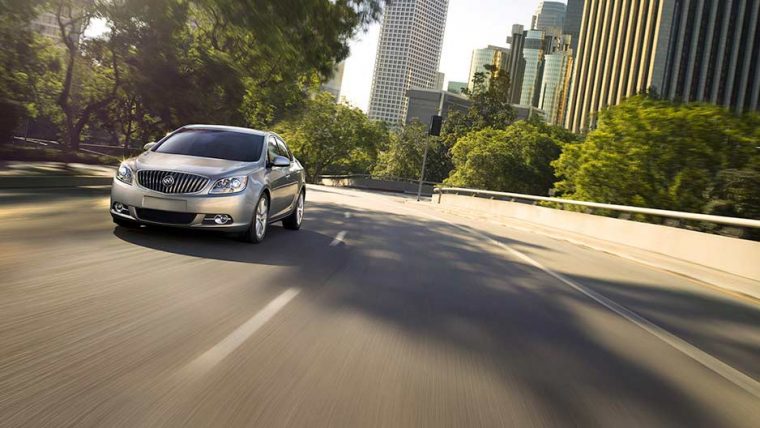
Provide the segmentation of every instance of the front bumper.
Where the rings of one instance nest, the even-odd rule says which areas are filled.
[[[111,191],[110,211],[112,216],[145,224],[155,224],[173,227],[200,229],[214,229],[234,232],[247,230],[251,221],[258,196],[257,190],[250,186],[240,193],[224,195],[210,195],[205,193],[191,194],[166,194],[154,191],[141,187],[134,182],[131,186],[114,178]],[[139,216],[142,211],[145,217],[147,212],[142,209],[167,213],[189,213],[194,215],[189,223],[164,222],[155,220],[155,216],[151,216],[150,220]],[[218,214],[227,215],[232,218],[232,222],[221,225],[210,222],[204,222],[204,218]],[[113,208],[116,201],[128,207],[128,213],[118,212]]]

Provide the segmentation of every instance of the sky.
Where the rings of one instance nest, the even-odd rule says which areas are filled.
[[[440,65],[438,70],[445,73],[445,81],[467,81],[468,77],[472,50],[492,45],[507,47],[506,39],[510,32],[513,24],[521,24],[528,28],[539,0],[449,0],[448,12]],[[379,23],[369,27],[366,33],[360,33],[350,44],[351,53],[346,61],[341,91],[341,95],[346,97],[351,104],[360,108],[366,112],[369,104],[370,91],[380,27]]]

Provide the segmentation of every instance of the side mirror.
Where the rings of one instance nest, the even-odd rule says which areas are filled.
[[[143,148],[146,151],[151,150],[157,143],[155,142],[151,142],[144,145]]]
[[[272,166],[277,167],[286,167],[290,166],[291,162],[290,161],[287,157],[281,156],[277,156],[273,159],[272,164]]]

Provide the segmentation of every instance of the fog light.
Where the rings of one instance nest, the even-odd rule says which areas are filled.
[[[215,216],[214,217],[214,222],[217,224],[221,225],[226,224],[231,221],[231,217],[227,215],[217,215]]]
[[[113,205],[113,209],[117,212],[120,213],[124,213],[128,211],[128,209],[126,206],[119,202],[115,202]]]

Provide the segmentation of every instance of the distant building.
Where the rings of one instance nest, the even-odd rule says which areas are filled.
[[[29,23],[32,30],[37,32],[57,44],[63,45],[62,37],[60,27],[58,21],[57,14],[50,10],[44,10]],[[70,37],[78,43],[82,35],[82,19],[80,19],[85,6],[92,2],[92,0],[79,0],[72,3],[73,7],[69,8],[64,8],[62,15],[62,20]]]
[[[537,7],[536,12],[532,19],[532,25],[531,29],[543,31],[545,35],[556,37],[562,36],[566,11],[566,4],[554,1],[540,1]]]
[[[567,0],[567,6],[563,29],[563,34],[571,35],[571,45],[570,47],[573,53],[578,53],[578,40],[583,12],[584,0]]]
[[[413,87],[435,88],[438,72],[447,12],[448,0],[395,0],[387,5],[384,11],[373,77],[368,114],[371,119],[384,121],[393,125],[401,125],[407,116],[407,102],[406,91]]]
[[[494,46],[489,46],[485,48],[473,50],[470,67],[469,77],[467,86],[470,91],[473,91],[475,78],[477,73],[483,73],[487,78],[490,75],[485,66],[489,65],[495,67],[496,70],[506,70],[510,55],[510,50],[506,48]],[[487,80],[485,85],[488,86]]]
[[[518,105],[511,105],[515,115],[515,121],[522,120],[527,120],[533,117],[538,117],[545,118],[545,113],[541,110],[536,107],[532,106]]]
[[[405,123],[411,123],[415,118],[429,126],[433,115],[441,115],[445,120],[451,111],[460,111],[464,112],[468,110],[471,102],[467,97],[446,91],[418,88],[413,88],[407,91],[408,103],[408,108]]]
[[[511,35],[506,39],[511,47],[511,54],[508,62],[507,69],[510,81],[510,90],[509,97],[512,104],[519,104],[521,96],[524,68],[525,70],[525,61],[523,57],[523,52],[526,34],[522,25],[516,24],[512,28]]]
[[[709,0],[689,1],[667,0],[654,1],[634,0],[609,3],[601,0],[585,0],[582,22],[565,123],[566,127],[576,132],[593,128],[599,111],[635,94],[650,91],[672,100],[685,101],[703,101],[728,107],[738,112],[758,110],[760,93],[760,36],[760,0]]]
[[[559,45],[552,53],[547,53],[544,57],[543,74],[540,94],[539,99],[538,108],[544,111],[546,121],[551,124],[556,125],[563,125],[566,102],[568,93],[572,69],[573,58],[571,47],[571,35],[564,35],[557,40],[559,40]]]
[[[525,43],[523,48],[524,70],[522,80],[522,84],[520,100],[520,105],[525,105],[538,106],[538,97],[540,93],[540,87],[542,79],[545,36],[544,32],[539,30],[529,30],[525,39]]]
[[[449,92],[457,94],[461,94],[463,89],[467,88],[468,86],[468,82],[449,81],[448,83],[447,90]]]
[[[443,90],[443,88],[445,81],[445,73],[441,72],[437,72],[435,86],[434,84],[434,89],[439,90]]]
[[[345,62],[340,62],[334,68],[332,77],[321,85],[321,90],[328,92],[333,95],[337,103],[341,97],[341,91],[343,76],[344,74]]]

